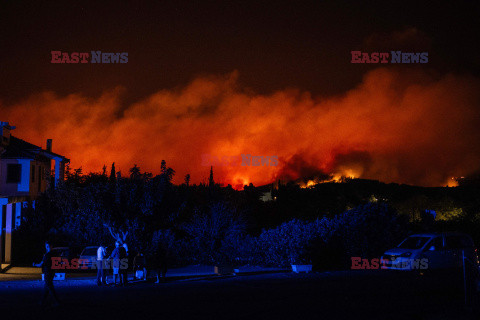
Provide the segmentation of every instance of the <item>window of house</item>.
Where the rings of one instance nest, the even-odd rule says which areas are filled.
[[[21,181],[21,164],[7,164],[7,183],[20,183]]]

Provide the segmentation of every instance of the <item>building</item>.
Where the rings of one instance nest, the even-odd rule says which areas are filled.
[[[26,208],[30,206],[34,207],[36,198],[49,187],[55,186],[59,180],[63,180],[65,164],[70,160],[62,156],[52,152],[52,139],[47,139],[46,150],[11,135],[11,131],[16,127],[10,126],[8,122],[0,122],[0,210],[0,261],[2,269],[11,263],[12,255],[12,231],[19,227],[21,223],[22,209]]]

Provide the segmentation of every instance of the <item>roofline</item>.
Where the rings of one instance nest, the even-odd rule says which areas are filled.
[[[38,152],[47,157],[49,157],[48,155],[54,156],[51,158],[62,158],[64,161],[69,162],[71,160],[61,155],[54,153],[53,152],[42,149],[41,148]]]
[[[36,158],[32,157],[28,157],[21,156],[17,157],[1,157],[2,160],[9,160],[22,159],[26,159],[33,160]]]
[[[70,159],[69,159],[65,157],[54,153],[48,152],[42,152],[45,150],[29,150],[27,151],[33,152],[37,151],[36,154],[37,155],[39,154],[48,158],[52,158],[50,159],[57,158],[61,158],[63,162],[64,161],[68,163],[70,162]],[[17,159],[26,159],[35,160],[35,157],[33,156],[29,157],[25,156],[9,157],[2,156],[1,159],[12,159],[10,160]],[[47,156],[50,155],[52,156]]]
[[[63,162],[64,161],[68,163],[70,162],[70,159],[69,159],[64,156],[52,152],[42,148],[42,147],[35,145],[22,139],[12,135],[11,138],[13,138],[19,140],[24,143],[28,145],[30,147],[28,148],[23,149],[28,153],[34,153],[32,154],[37,155],[39,154],[46,157],[51,159],[56,158],[61,158]],[[36,156],[29,156],[31,157],[26,156],[16,157],[10,157],[6,156],[8,157],[1,157],[4,159],[30,159],[34,160]],[[5,146],[4,149],[7,150],[9,146]]]

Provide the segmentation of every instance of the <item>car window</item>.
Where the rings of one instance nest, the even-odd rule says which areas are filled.
[[[411,236],[404,240],[398,247],[404,249],[419,249],[423,247],[427,242],[427,241],[431,239],[430,237]]]
[[[56,257],[71,258],[71,253],[69,248],[53,248],[51,251],[52,256]]]
[[[463,236],[446,236],[446,248],[449,249],[456,249],[469,248],[473,247],[473,242],[469,237]]]
[[[473,240],[469,237],[465,236],[462,236],[461,239],[462,247],[467,248],[473,248],[474,246]]]
[[[428,245],[426,249],[428,250],[433,246],[435,251],[444,249],[443,237],[435,237]]]
[[[53,249],[52,251],[51,249],[51,255],[55,257],[59,257],[61,256],[61,252],[62,251]]]
[[[463,248],[461,238],[460,236],[446,236],[446,249],[459,249]]]

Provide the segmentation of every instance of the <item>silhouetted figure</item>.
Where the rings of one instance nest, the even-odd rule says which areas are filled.
[[[106,285],[106,274],[104,269],[105,265],[106,250],[102,243],[99,248],[97,250],[97,285],[101,286],[102,285]]]
[[[43,297],[41,303],[42,306],[46,306],[46,303],[49,293],[52,297],[54,302],[53,302],[52,306],[58,306],[60,303],[56,294],[53,284],[53,279],[55,274],[52,269],[52,258],[50,244],[47,242],[45,242],[45,247],[46,251],[40,264],[35,264],[34,262],[33,266],[38,267],[42,267],[42,272],[44,276],[44,292]]]
[[[120,267],[119,271],[120,277],[120,282],[122,286],[126,286],[128,282],[128,256],[126,248],[127,247],[122,245],[118,248],[119,252],[120,260]]]
[[[113,281],[114,285],[117,285],[117,278],[119,277],[120,261],[120,242],[116,241],[118,242],[115,242],[115,248],[112,252],[108,259],[112,259],[113,273]]]
[[[160,281],[165,282],[168,264],[168,251],[166,247],[163,243],[159,243],[155,250],[154,257],[154,268],[156,269],[157,279],[156,283],[160,283]]]
[[[138,252],[138,253],[135,257],[133,263],[133,269],[134,279],[137,279],[136,272],[140,270],[143,271],[143,280],[146,280],[147,278],[146,259],[143,253],[142,252]]]

